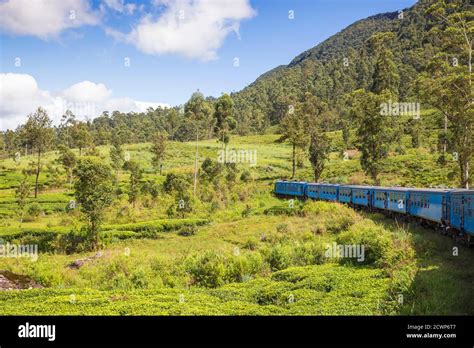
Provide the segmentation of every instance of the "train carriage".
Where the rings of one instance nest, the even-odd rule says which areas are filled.
[[[319,189],[320,185],[316,183],[308,183],[306,187],[306,195],[308,198],[315,199],[319,199]]]
[[[367,206],[367,207],[371,206],[372,198],[373,187],[369,186],[351,186],[352,193],[351,202],[352,204],[356,205]]]
[[[339,185],[335,184],[320,184],[319,187],[319,199],[331,201],[338,201],[338,191]]]
[[[399,213],[406,214],[407,212],[407,204],[409,189],[404,188],[382,187],[374,187],[373,189],[372,206],[379,209],[383,209]]]
[[[442,223],[447,220],[448,201],[447,194],[450,191],[446,189],[411,189],[409,195],[409,211],[410,215],[419,217],[433,222]]]
[[[307,183],[306,182],[286,181],[276,181],[274,190],[275,194],[283,196],[293,196],[305,198],[305,191]]]
[[[470,235],[474,235],[474,190],[455,190],[448,193],[448,199],[450,204],[450,208],[448,213],[449,217],[450,226],[462,232],[466,233]]]
[[[346,203],[351,203],[352,199],[352,186],[342,185],[339,188],[339,202]]]

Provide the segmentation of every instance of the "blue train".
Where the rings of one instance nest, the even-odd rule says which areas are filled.
[[[359,206],[374,210],[386,211],[392,214],[398,214],[418,219],[426,223],[440,227],[444,232],[448,232],[470,244],[474,244],[474,190],[460,189],[429,189],[413,188],[346,185],[289,181],[276,181],[274,191],[277,196],[304,199],[311,199],[342,202],[355,207]]]

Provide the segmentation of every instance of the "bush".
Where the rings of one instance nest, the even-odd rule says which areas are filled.
[[[384,262],[389,256],[390,249],[392,246],[392,240],[390,234],[381,227],[376,225],[369,220],[365,220],[362,222],[354,225],[347,231],[340,234],[336,240],[338,244],[347,245],[364,245],[364,263],[369,264],[375,264],[378,266],[382,266]],[[353,259],[346,259],[346,261],[356,260],[355,258]]]
[[[291,257],[285,249],[280,245],[276,245],[270,249],[266,256],[266,260],[268,263],[272,271],[276,271],[281,270],[286,268],[290,265]]]
[[[225,257],[221,254],[213,251],[209,251],[201,255],[196,256],[186,260],[185,265],[186,272],[189,273],[192,278],[193,283],[205,287],[215,288],[221,286],[225,283],[225,275],[226,271],[225,262]]]
[[[241,174],[240,179],[241,181],[245,182],[249,182],[251,179],[251,175],[250,171],[246,170]]]
[[[87,233],[85,227],[79,231],[73,231],[63,234],[59,235],[57,241],[56,245],[56,249],[61,252],[68,254],[77,253],[87,251],[90,249],[87,240]]]
[[[278,233],[287,233],[289,232],[289,228],[288,224],[284,223],[277,225],[276,229]]]
[[[258,240],[256,238],[250,237],[244,244],[244,248],[251,250],[255,250],[257,248],[258,244]]]
[[[298,244],[293,248],[292,253],[292,265],[300,266],[322,264],[326,260],[325,255],[325,249],[323,245],[319,243],[311,242],[306,242],[308,243]]]
[[[27,206],[27,213],[29,217],[33,220],[37,219],[42,212],[43,211],[41,205],[35,201]]]
[[[260,254],[256,254],[235,256],[229,256],[213,251],[208,251],[203,254],[199,254],[188,258],[185,262],[185,270],[192,278],[192,282],[197,285],[209,288],[215,288],[223,285],[227,283],[238,282],[249,280],[253,276],[261,272],[264,266],[263,260]]]
[[[335,215],[335,213],[328,222],[327,220],[326,227],[327,231],[331,233],[338,233],[347,229],[353,224],[354,224],[354,220],[352,216],[350,215],[343,214],[339,215],[339,214]]]
[[[253,210],[252,209],[249,205],[246,205],[246,207],[242,212],[241,216],[244,218],[249,217],[252,213]]]

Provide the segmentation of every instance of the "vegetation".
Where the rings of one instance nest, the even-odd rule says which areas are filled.
[[[42,108],[29,116],[26,124],[0,134],[0,237],[4,242],[39,245],[39,258],[0,258],[0,269],[28,276],[44,289],[0,291],[4,314],[94,314],[117,315],[140,314],[316,315],[473,314],[471,274],[472,252],[466,248],[454,254],[455,242],[416,225],[386,218],[380,214],[357,211],[338,203],[284,200],[271,196],[274,180],[284,178],[356,184],[468,187],[473,179],[468,175],[472,157],[472,16],[465,1],[429,1],[421,1],[401,15],[392,13],[375,16],[355,24],[285,65],[265,74],[242,91],[212,99],[196,91],[182,107],[150,109],[143,113],[106,113],[88,122],[79,122],[69,110],[55,128]],[[425,106],[415,116],[383,111],[383,106],[417,101],[420,97]],[[331,255],[331,245],[364,245],[365,255],[361,259]],[[219,160],[218,153],[223,150],[238,154],[257,153],[254,163],[243,157]]]

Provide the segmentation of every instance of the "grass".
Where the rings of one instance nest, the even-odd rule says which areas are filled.
[[[1,314],[66,315],[322,315],[445,314],[473,314],[474,309],[469,296],[472,291],[472,250],[460,247],[458,256],[452,256],[453,241],[414,225],[401,225],[380,215],[357,212],[341,204],[325,202],[297,202],[294,208],[271,194],[274,179],[288,176],[291,170],[289,158],[291,151],[289,145],[277,143],[278,135],[266,134],[259,136],[233,137],[229,149],[257,150],[257,166],[239,164],[237,179],[231,186],[225,179],[215,185],[200,178],[198,192],[202,199],[197,201],[193,211],[182,216],[168,217],[168,208],[176,203],[176,197],[162,191],[155,200],[144,192],[134,208],[129,204],[127,195],[129,174],[120,171],[118,186],[122,193],[108,210],[100,234],[103,240],[102,256],[88,261],[78,270],[68,267],[75,260],[91,257],[96,253],[77,252],[67,255],[57,248],[58,239],[72,231],[78,231],[84,225],[78,210],[66,211],[66,206],[74,197],[64,180],[64,173],[55,178],[48,170],[55,167],[56,152],[47,153],[43,161],[44,169],[40,177],[40,193],[37,199],[30,197],[30,202],[38,202],[44,211],[38,218],[28,217],[20,224],[14,191],[22,177],[21,172],[34,157],[26,156],[18,163],[10,159],[0,162],[0,238],[13,243],[39,243],[41,253],[36,261],[25,258],[0,258],[0,268],[28,276],[46,288],[42,289],[0,291]],[[427,140],[424,148],[407,150],[404,154],[391,153],[382,172],[382,185],[397,184],[419,186],[454,184],[455,163],[449,162],[444,168],[437,165],[437,155],[429,150],[432,140]],[[194,159],[194,144],[171,142],[164,165],[164,175],[158,175],[151,166],[150,144],[124,145],[125,151],[145,169],[145,179],[162,185],[168,172],[192,174]],[[340,132],[330,133],[334,148],[323,174],[323,180],[342,183],[370,183],[361,170],[357,151],[350,160],[343,160],[337,150],[343,142]],[[325,245],[332,243],[362,243],[368,247],[366,263],[324,257]],[[207,157],[216,160],[221,145],[213,139],[200,142],[200,163]],[[296,171],[299,179],[311,180],[312,175],[309,162]],[[196,233],[185,236],[179,232],[188,226],[197,226]],[[108,161],[108,147],[102,146],[97,148],[104,161]],[[244,181],[238,177],[248,170],[252,179]]]

